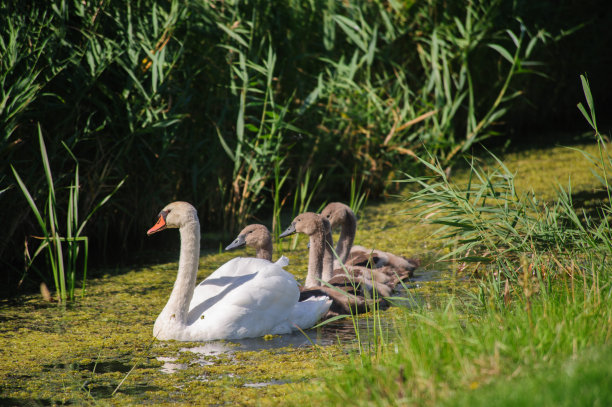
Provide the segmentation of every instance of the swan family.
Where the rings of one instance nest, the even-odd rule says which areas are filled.
[[[389,296],[397,283],[412,274],[418,263],[392,254],[353,246],[356,229],[356,217],[349,207],[340,203],[329,204],[320,214],[308,212],[298,215],[280,236],[284,237],[296,233],[307,234],[310,240],[308,271],[304,287],[300,287],[294,277],[284,269],[290,262],[284,256],[272,263],[273,249],[271,234],[265,226],[256,224],[246,226],[225,250],[248,246],[256,249],[256,258],[233,258],[196,286],[200,247],[200,225],[196,210],[190,203],[177,201],[169,204],[158,213],[157,222],[146,233],[151,235],[169,228],[178,228],[181,242],[177,277],[168,301],[156,320],[153,329],[154,336],[159,340],[201,341],[220,339],[236,339],[288,333],[296,329],[306,329],[315,325],[320,319],[334,315],[363,312],[384,301],[382,297]],[[334,266],[332,227],[342,225],[341,235],[335,250],[340,261]],[[342,267],[344,261],[351,263]]]
[[[168,228],[178,228],[181,240],[179,263],[176,281],[167,303],[155,322],[153,332],[155,337],[162,340],[203,341],[218,339],[237,339],[275,334],[288,333],[297,328],[304,329],[311,327],[327,312],[332,302],[325,296],[313,297],[306,301],[299,301],[299,289],[294,277],[283,269],[282,263],[273,263],[265,259],[251,258],[235,258],[224,264],[198,285],[195,285],[199,261],[200,239],[200,225],[195,207],[185,202],[173,202],[162,209],[154,226],[147,231],[148,236]]]

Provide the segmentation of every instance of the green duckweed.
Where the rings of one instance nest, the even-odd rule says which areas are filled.
[[[166,302],[176,276],[177,263],[170,263],[135,269],[117,269],[99,273],[100,277],[89,280],[85,298],[67,306],[46,302],[37,295],[26,295],[0,303],[0,372],[1,404],[92,404],[133,405],[141,403],[160,405],[273,405],[298,404],[301,392],[314,392],[320,385],[319,379],[324,373],[340,369],[352,345],[340,343],[326,346],[280,347],[247,352],[231,342],[223,343],[229,351],[203,355],[188,350],[203,345],[199,343],[162,342],[152,339],[153,322]],[[427,307],[436,307],[461,293],[471,282],[466,278],[454,278],[456,268],[451,264],[438,264],[435,260],[443,254],[442,243],[431,236],[432,229],[407,214],[398,214],[407,207],[401,199],[394,198],[384,202],[369,203],[359,214],[358,234],[355,243],[422,259],[423,273],[433,270],[443,270],[432,279],[407,283],[408,293]],[[597,190],[598,184],[580,153],[573,150],[556,147],[549,149],[513,154],[505,157],[505,163],[520,175],[517,182],[519,188],[536,190],[545,197],[553,197],[556,183],[566,184],[570,175],[576,192],[591,193]],[[290,242],[281,242],[275,255],[285,254],[291,261],[289,269],[301,282],[306,277],[307,249],[304,238],[295,251],[289,250]],[[201,257],[198,282],[220,265],[237,255],[252,256],[253,252],[247,249],[242,252],[206,254]],[[393,307],[383,312],[387,319],[403,318],[401,308]],[[169,373],[162,370],[166,362],[181,367]],[[597,146],[583,146],[588,151],[595,154]],[[273,343],[281,339],[271,335],[266,342]],[[455,176],[460,180],[462,175],[459,171]]]

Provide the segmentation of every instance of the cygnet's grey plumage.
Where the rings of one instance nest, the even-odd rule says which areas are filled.
[[[327,296],[332,299],[332,305],[327,316],[360,312],[364,312],[372,307],[376,302],[367,296],[372,296],[372,291],[377,291],[379,296],[390,294],[390,290],[362,276],[359,271],[349,271],[348,277],[340,270],[333,270],[333,261],[331,233],[329,222],[316,213],[307,212],[296,217],[289,228],[280,237],[284,237],[294,233],[302,233],[310,236],[309,263],[305,286],[300,289],[300,301],[313,297]],[[247,245],[257,250],[257,257],[266,255],[268,259],[272,259],[272,241],[270,233],[264,225],[249,225],[242,230],[237,238],[225,249],[230,250]],[[334,288],[321,284],[320,281],[328,281]]]
[[[412,276],[419,263],[418,259],[410,259],[387,252],[373,249],[368,249],[362,246],[353,246],[357,225],[357,220],[355,215],[348,205],[338,202],[332,202],[323,209],[321,214],[324,218],[328,219],[332,228],[341,227],[340,235],[336,249],[338,258],[347,266],[359,266],[376,269],[390,277],[402,280]]]

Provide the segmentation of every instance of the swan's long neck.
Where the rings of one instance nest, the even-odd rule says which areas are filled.
[[[336,248],[336,252],[341,261],[344,263],[348,257],[348,256],[353,245],[356,233],[357,222],[355,217],[353,214],[346,212],[342,226],[340,235],[337,244]]]
[[[272,261],[273,249],[273,247],[271,239],[269,239],[271,240],[264,245],[257,248],[256,257],[258,258],[267,260]]]
[[[200,226],[197,218],[195,221],[184,225],[180,228],[181,245],[179,263],[179,267],[175,284],[169,299],[162,313],[167,313],[174,316],[176,322],[183,325],[187,325],[187,316],[189,309],[195,286],[199,261],[200,239]]]

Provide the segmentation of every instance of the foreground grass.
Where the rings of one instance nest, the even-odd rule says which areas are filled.
[[[580,245],[539,252],[528,246],[528,251],[507,253],[513,260],[495,261],[486,269],[478,295],[458,297],[437,308],[407,311],[397,327],[398,335],[393,337],[378,336],[376,343],[366,343],[376,351],[355,354],[339,374],[328,376],[324,384],[310,394],[312,405],[369,405],[384,406],[407,405],[522,405],[609,405],[612,401],[611,357],[612,325],[612,278],[605,248],[584,251]],[[565,176],[584,181],[573,192],[574,202],[593,214],[607,202],[607,193],[584,173],[591,166],[574,155],[577,151],[551,148],[548,153],[554,166],[524,159],[526,155],[515,155],[503,160],[509,167],[518,171],[516,189],[535,190],[539,196],[554,197],[555,185],[567,183]],[[470,222],[461,223],[457,214],[457,223],[446,223],[469,230]],[[462,263],[454,266],[456,271],[471,269]],[[493,265],[513,266],[502,272]],[[526,174],[521,174],[521,167],[532,169]],[[486,226],[481,238],[489,237]],[[465,182],[459,174],[457,184]],[[435,198],[426,203],[436,205]],[[496,223],[502,218],[490,218]],[[498,190],[489,182],[490,189]]]
[[[573,280],[569,279],[570,285],[558,282],[547,292],[526,296],[525,292],[533,292],[540,284],[533,280],[525,290],[518,290],[499,301],[492,297],[493,305],[479,312],[471,306],[461,306],[450,301],[445,309],[428,311],[406,312],[404,321],[399,324],[400,336],[381,345],[375,355],[355,355],[339,374],[329,377],[319,391],[311,393],[313,405],[378,405],[383,406],[408,405],[609,405],[612,400],[612,368],[609,363],[612,353],[610,346],[612,338],[612,286],[609,281]]]
[[[612,347],[608,345],[600,347],[594,347],[560,363],[551,364],[549,369],[535,369],[531,372],[531,376],[501,381],[471,392],[465,392],[458,394],[456,399],[447,405],[466,406],[607,406],[612,405]]]

